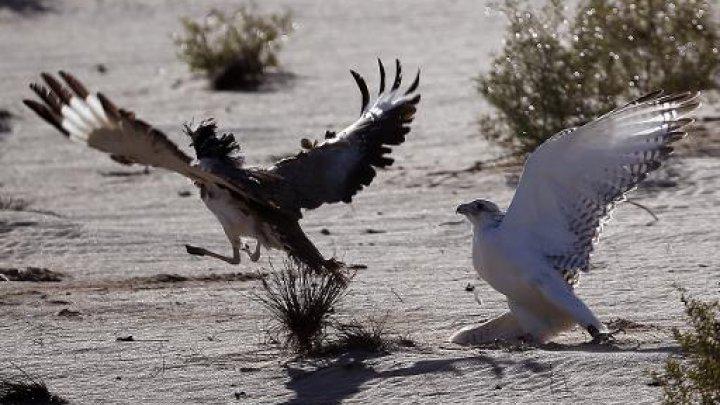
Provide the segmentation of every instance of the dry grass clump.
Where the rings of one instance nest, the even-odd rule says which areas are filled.
[[[26,375],[24,378],[14,378],[12,379],[0,378],[0,404],[7,405],[59,405],[68,404],[68,401],[56,395],[50,393],[44,382],[32,379]]]
[[[371,353],[388,353],[400,347],[415,347],[415,343],[406,337],[394,336],[388,325],[389,316],[382,317],[369,317],[363,321],[354,320],[348,323],[334,323],[333,326],[336,332],[334,339],[327,342],[317,354],[322,355],[331,355],[355,351],[359,351]]]
[[[59,282],[68,277],[63,273],[54,271],[44,268],[28,266],[24,269],[0,267],[0,280],[9,281],[40,282]]]
[[[566,19],[567,12],[563,0],[551,0],[540,12],[533,12],[532,6],[522,0],[504,0],[499,8],[509,22],[502,52],[494,59],[488,72],[478,77],[478,91],[498,112],[498,116],[484,115],[480,118],[482,136],[518,155],[529,153],[545,140],[562,129],[582,124],[623,103],[655,89],[663,89],[669,92],[718,88],[717,78],[720,73],[720,30],[714,17],[714,0],[585,0],[580,3],[574,18]]]
[[[0,11],[6,9],[21,15],[30,15],[42,12],[50,11],[50,7],[48,5],[49,1],[45,0],[0,0]]]
[[[340,271],[318,273],[305,265],[288,259],[279,271],[273,272],[261,279],[262,292],[254,295],[254,299],[262,304],[269,312],[276,325],[272,331],[287,348],[296,353],[305,356],[331,356],[354,351],[361,351],[371,353],[387,353],[399,347],[414,347],[415,343],[409,339],[398,336],[391,336],[388,326],[388,317],[369,317],[362,321],[341,322],[334,319],[335,310],[345,295],[352,277],[344,274]]]
[[[233,12],[226,14],[216,9],[211,10],[201,22],[186,18],[181,19],[184,33],[176,37],[175,42],[179,48],[179,57],[186,62],[192,71],[204,73],[211,81],[213,88],[219,90],[254,89],[263,81],[269,68],[275,68],[279,65],[278,54],[285,40],[292,30],[292,18],[290,12],[266,14],[259,13],[254,6],[242,6]]]
[[[0,195],[0,210],[13,211],[24,211],[28,209],[32,205],[28,201],[18,198]]]
[[[278,334],[282,336],[285,345],[300,354],[309,354],[319,349],[325,339],[327,329],[330,324],[330,316],[348,288],[348,280],[340,274],[327,272],[317,273],[305,265],[288,260],[280,271],[274,272],[262,279],[262,294],[255,295],[255,299],[263,305],[278,324]]]
[[[656,382],[661,385],[664,393],[663,404],[720,404],[720,302],[716,300],[708,302],[687,298],[683,293],[682,300],[689,323],[690,329],[684,333],[676,328],[673,331],[674,338],[680,344],[682,352],[682,358],[672,357],[666,361],[664,373],[660,374],[655,374]]]
[[[10,122],[14,115],[7,110],[3,109],[0,109],[0,133],[3,133],[10,132],[12,128],[11,127]]]

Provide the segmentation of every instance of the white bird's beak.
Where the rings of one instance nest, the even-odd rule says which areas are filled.
[[[456,210],[456,214],[460,214],[465,215],[470,212],[470,208],[471,208],[469,204],[462,204],[458,206]]]

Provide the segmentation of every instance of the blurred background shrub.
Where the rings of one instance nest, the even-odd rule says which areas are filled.
[[[217,90],[244,90],[256,88],[266,76],[268,68],[279,67],[278,54],[286,38],[292,31],[292,18],[290,12],[262,14],[253,6],[242,6],[228,15],[214,8],[203,20],[196,21],[186,17],[181,19],[184,32],[176,36],[175,42],[179,49],[179,57],[186,62],[192,71],[204,73],[210,80],[213,88]]]
[[[490,141],[507,149],[515,156],[522,156],[534,150],[540,143],[564,128],[580,125],[632,99],[656,89],[662,89],[668,92],[717,88],[720,71],[720,32],[713,16],[714,0],[585,0],[580,3],[572,18],[561,0],[551,0],[540,12],[533,12],[526,1],[506,0],[496,8],[509,20],[503,49],[492,62],[490,70],[477,78],[478,92],[497,110],[497,115],[481,115],[480,120],[481,134]]]
[[[666,363],[664,373],[655,373],[656,382],[662,386],[664,395],[663,404],[720,404],[720,301],[705,301],[689,298],[683,294],[682,299],[688,320],[689,329],[683,332],[674,327],[673,332],[675,340],[680,344],[682,356],[669,358]]]

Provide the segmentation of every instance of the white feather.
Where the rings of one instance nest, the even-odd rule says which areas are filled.
[[[70,106],[90,129],[100,128],[102,124],[94,115],[88,105],[83,100],[78,97],[72,97],[69,104]]]
[[[61,113],[64,119],[63,121],[67,120],[81,132],[88,133],[92,131],[92,129],[74,109],[68,105],[63,105],[61,109]]]
[[[87,132],[84,131],[79,128],[71,121],[67,119],[63,119],[61,125],[70,135],[71,139],[79,142],[86,143],[88,138]]]
[[[101,103],[95,94],[89,94],[86,99],[86,102],[90,110],[97,120],[104,125],[108,125],[110,122],[104,109]]]

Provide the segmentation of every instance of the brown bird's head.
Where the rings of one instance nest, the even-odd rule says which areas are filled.
[[[184,124],[184,131],[192,140],[191,146],[195,149],[197,159],[209,158],[228,159],[237,159],[237,155],[240,149],[240,147],[236,141],[234,135],[230,133],[225,133],[221,135],[217,135],[217,123],[212,119],[207,119],[202,121],[198,125],[188,124]]]

